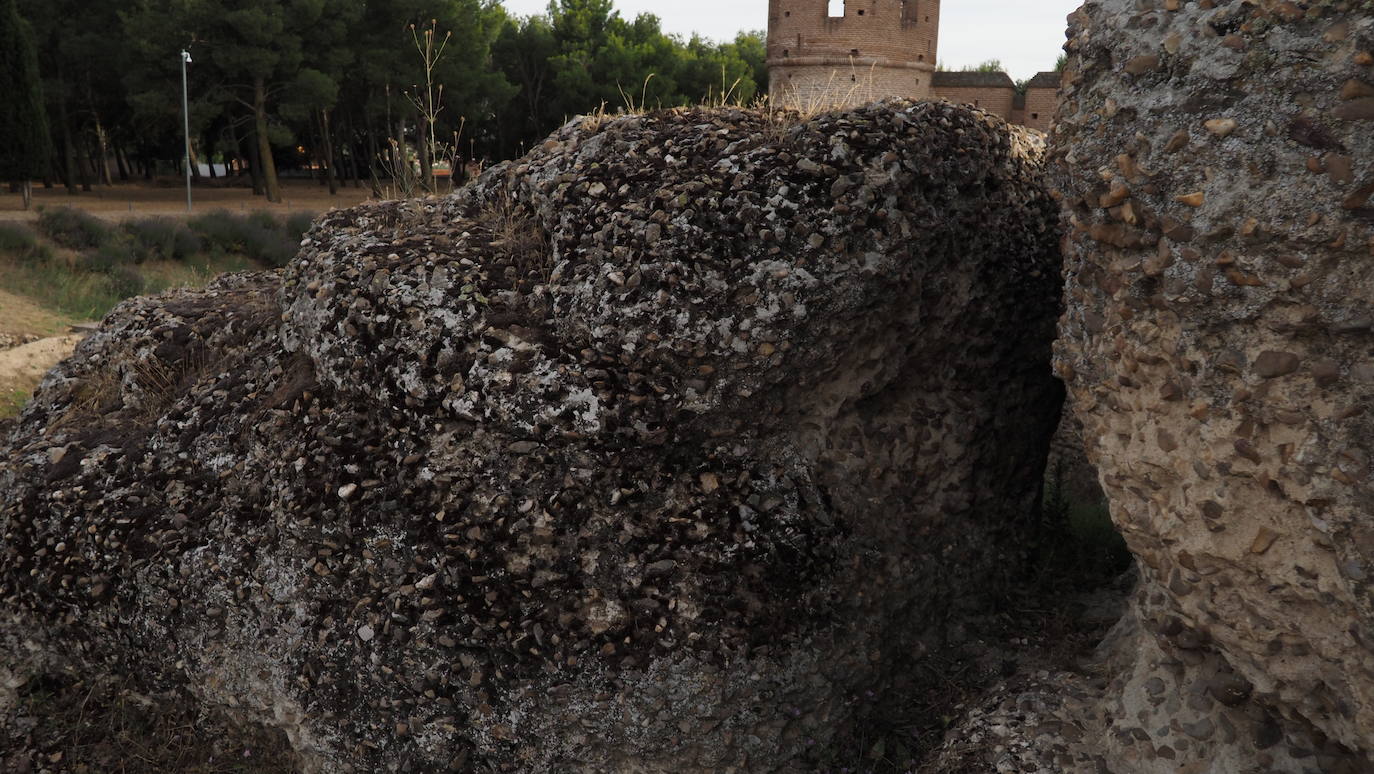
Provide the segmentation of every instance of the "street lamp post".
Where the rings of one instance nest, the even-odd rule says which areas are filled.
[[[185,149],[185,169],[187,208],[188,213],[192,211],[191,170],[191,147],[189,133],[189,110],[187,80],[187,64],[192,63],[192,58],[188,51],[183,49],[181,53],[181,67],[183,91],[183,106]]]

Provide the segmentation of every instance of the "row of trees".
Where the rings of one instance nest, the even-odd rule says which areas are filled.
[[[722,99],[750,101],[766,83],[763,33],[744,34],[728,44],[670,36],[652,14],[628,20],[614,11],[612,0],[553,0],[545,14],[526,18],[511,17],[497,0],[0,0],[0,89],[15,120],[0,123],[0,179],[36,178],[76,191],[173,168],[181,154],[180,49],[190,50],[190,115],[193,151],[199,162],[221,161],[270,200],[279,200],[278,169],[309,169],[334,188],[346,180],[391,186],[401,179],[432,190],[435,166],[445,162],[459,175],[467,162],[516,156],[573,114],[625,106],[666,106]],[[34,70],[41,79],[36,105],[12,98]],[[36,56],[5,55],[25,50],[26,38]]]

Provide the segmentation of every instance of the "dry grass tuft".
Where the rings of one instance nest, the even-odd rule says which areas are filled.
[[[260,727],[246,728],[217,713],[203,713],[191,697],[178,693],[145,696],[115,678],[89,678],[68,674],[47,674],[31,679],[18,688],[19,703],[8,718],[0,718],[0,770],[16,774],[45,771],[96,774],[288,774],[298,770],[298,763],[283,732]]]
[[[489,245],[495,253],[495,264],[504,264],[514,267],[517,281],[522,280],[532,281],[538,284],[548,284],[551,270],[549,237],[533,214],[518,206],[507,194],[503,193],[496,201],[489,203],[479,211],[476,218],[477,224],[489,234]]]
[[[168,363],[153,355],[133,363],[136,383],[141,392],[136,419],[140,424],[153,422],[166,411],[177,398],[207,372],[209,365],[209,358],[204,347],[194,347],[174,362]]]

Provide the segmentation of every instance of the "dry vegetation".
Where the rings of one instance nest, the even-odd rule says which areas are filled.
[[[299,770],[284,734],[262,728],[243,728],[218,715],[201,713],[190,697],[174,694],[145,695],[113,678],[51,674],[32,679],[18,687],[18,704],[8,727],[0,721],[0,770],[14,774],[36,774],[43,771],[82,774],[287,774]]]

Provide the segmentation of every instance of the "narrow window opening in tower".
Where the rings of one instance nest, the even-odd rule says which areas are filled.
[[[861,54],[860,53],[859,49],[855,48],[856,49],[851,49],[850,54],[851,57],[857,57]]]
[[[789,49],[784,49],[783,53],[783,57],[786,58],[790,57],[790,53]]]
[[[846,0],[829,0],[828,5],[828,16],[832,18],[841,17],[845,16],[845,10]]]
[[[861,16],[865,15],[865,11],[863,9],[859,9],[857,12],[857,16]]]

